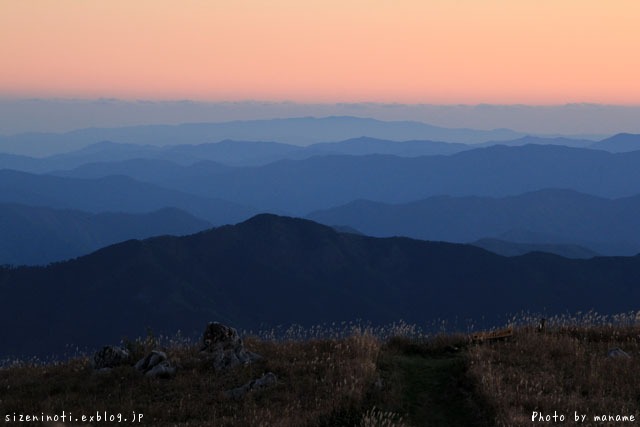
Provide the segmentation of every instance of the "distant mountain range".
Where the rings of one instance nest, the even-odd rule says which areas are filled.
[[[214,224],[236,222],[260,211],[301,215],[363,199],[389,203],[405,203],[437,195],[466,196],[470,195],[500,197],[550,188],[563,188],[603,197],[626,197],[640,194],[640,151],[616,154],[601,151],[550,145],[527,145],[515,147],[495,146],[465,151],[447,156],[426,156],[409,158],[384,155],[356,156],[335,155],[319,156],[301,160],[284,160],[257,167],[232,167],[209,161],[200,162],[190,166],[181,166],[166,160],[141,159],[118,162],[86,164],[73,170],[56,172],[61,176],[36,175],[0,170],[0,202],[5,202],[86,210],[92,212],[105,211],[144,212],[170,206],[183,209]],[[127,175],[134,178],[117,177],[112,175]]]
[[[0,204],[0,264],[23,265],[35,265],[61,261],[90,253],[105,246],[131,239],[139,239],[162,235],[185,235],[194,233],[211,227],[210,223],[196,218],[178,209],[168,208],[145,214],[103,213],[95,214],[72,210],[61,210],[43,207],[36,207],[8,204]]]
[[[230,166],[259,166],[285,159],[296,160],[306,159],[314,156],[333,155],[351,155],[358,156],[374,154],[385,154],[403,157],[416,157],[430,155],[448,155],[487,145],[483,144],[474,145],[424,140],[402,141],[385,140],[366,137],[360,137],[338,142],[314,144],[306,147],[267,141],[240,141],[226,140],[214,143],[173,145],[164,147],[149,145],[124,144],[105,141],[97,143],[76,151],[40,158],[7,154],[0,154],[0,168],[39,173],[78,168],[84,165],[98,163],[114,163],[144,160],[168,163],[185,166],[208,161]],[[524,141],[546,144],[544,139],[528,137],[512,141],[504,141],[505,145],[519,146]],[[499,144],[494,142],[489,145]]]
[[[524,310],[550,313],[594,309],[603,314],[636,309],[640,293],[640,257],[595,258],[588,260],[572,260],[548,254],[534,253],[518,257],[502,257],[473,246],[395,238],[384,239],[341,233],[311,221],[261,214],[236,226],[227,226],[185,237],[164,237],[120,243],[78,259],[45,267],[0,268],[0,300],[4,301],[0,316],[0,356],[63,353],[68,343],[82,348],[117,343],[123,336],[137,337],[150,328],[156,333],[199,332],[207,321],[219,321],[241,328],[267,328],[282,324],[312,325],[325,322],[360,319],[378,324],[402,319],[425,326],[439,319],[464,325],[469,318],[479,327],[506,322],[506,315]]]
[[[43,158],[0,154],[0,198],[0,203],[85,211],[87,215],[102,212],[138,214],[174,207],[216,226],[241,221],[259,212],[309,216],[330,225],[346,226],[374,236],[403,235],[424,239],[467,243],[487,238],[496,253],[512,255],[540,249],[568,256],[631,255],[639,252],[636,197],[640,192],[640,150],[633,151],[640,142],[639,135],[621,134],[596,143],[585,139],[525,137],[502,141],[496,140],[474,145],[427,140],[396,141],[366,137],[303,146],[265,141],[224,141],[217,143],[166,145],[127,143],[99,142],[74,151]],[[22,244],[16,237],[13,252],[0,253],[0,263],[41,263],[86,253],[99,245],[78,245],[71,229],[69,251],[58,244],[59,252],[15,252],[32,247],[27,233]],[[368,124],[379,130],[400,129],[400,124],[338,117],[323,119],[299,119],[276,121],[283,129],[339,123],[338,130]],[[589,200],[570,191],[534,201],[531,195],[515,196],[552,188],[561,188],[597,196]],[[169,133],[193,130],[193,136],[225,127],[203,125],[168,126]],[[508,196],[518,207],[484,199]],[[146,127],[133,128],[133,136],[151,135]],[[267,121],[255,121],[248,126],[267,126]],[[48,214],[40,217],[46,230]],[[113,132],[118,135],[128,135],[122,128]],[[427,129],[413,124],[405,129]],[[72,135],[90,135],[89,129]],[[452,197],[432,200],[438,194]],[[420,224],[430,217],[429,227]],[[359,205],[358,214],[348,213]],[[95,239],[106,244],[117,241]],[[625,202],[608,198],[629,198]]]
[[[430,140],[465,143],[475,143],[493,140],[511,140],[525,135],[506,129],[487,130],[451,129],[429,125],[421,122],[403,121],[381,121],[373,119],[344,116],[333,117],[317,118],[310,117],[266,120],[236,121],[217,123],[197,123],[178,125],[156,125],[113,128],[88,128],[60,134],[52,133],[29,133],[0,137],[0,152],[36,156],[46,156],[76,150],[104,140],[129,144],[161,146],[183,144],[199,144],[221,141],[226,139],[256,141],[278,141],[282,143],[304,146],[319,142],[338,141],[365,136],[398,141],[409,140]]]
[[[300,160],[284,160],[257,167],[226,168],[218,164],[201,163],[190,166],[166,168],[163,164],[146,163],[145,176],[140,175],[136,167],[116,163],[88,165],[58,174],[76,178],[94,178],[120,173],[126,173],[155,184],[205,197],[227,200],[265,212],[286,213],[303,216],[315,210],[329,208],[361,199],[390,203],[405,203],[437,195],[465,196],[470,195],[499,197],[550,188],[563,188],[604,197],[623,197],[640,194],[640,151],[614,154],[598,150],[583,149],[552,145],[526,145],[512,147],[498,146],[469,150],[446,156],[426,156],[409,158],[385,155],[354,156],[336,155],[318,156]],[[198,216],[209,219],[197,212],[193,212]]]
[[[85,164],[69,171],[58,171],[55,175],[39,175],[7,170],[0,171],[0,202],[97,212],[144,213],[168,207],[181,209],[214,225],[234,223],[261,212],[307,216],[329,225],[344,225],[374,236],[402,235],[429,240],[441,240],[465,243],[487,238],[522,244],[578,245],[596,253],[607,255],[633,255],[639,251],[636,197],[640,192],[640,151],[614,154],[603,151],[554,145],[493,146],[464,151],[449,155],[406,157],[386,155],[321,155],[299,160],[283,160],[260,166],[231,166],[207,160],[188,165],[173,162],[192,149],[193,159],[226,144],[151,149],[160,152],[168,150],[169,158],[145,158]],[[356,153],[370,145],[381,147],[415,143],[381,142],[363,138],[336,144],[317,144]],[[100,157],[113,148],[124,152],[137,147],[103,144],[81,151]],[[237,155],[257,153],[250,148],[263,143],[240,143]],[[515,196],[551,188],[562,188],[574,191],[540,193],[536,195]],[[484,200],[508,196],[508,201]],[[79,151],[69,157],[86,158]],[[447,193],[451,198],[430,199]],[[278,149],[293,147],[274,143]],[[624,198],[612,202],[609,198]],[[321,215],[317,210],[329,210]]]
[[[588,195],[568,190],[553,190],[547,189],[520,195],[500,198],[471,196],[467,197],[438,196],[405,204],[389,204],[360,200],[342,206],[313,213],[308,217],[323,224],[350,226],[370,236],[404,236],[426,240],[466,243],[489,237],[506,241],[542,245],[579,245],[589,249],[592,254],[621,255],[634,255],[640,253],[640,196],[612,200]],[[505,244],[488,247],[486,242],[480,246],[502,254],[516,254],[525,248],[507,250]],[[588,255],[589,251],[581,250],[574,253],[580,257]],[[546,249],[542,246],[536,249],[530,246],[528,251]],[[558,247],[550,252],[558,253]]]
[[[40,158],[0,153],[0,168],[39,173],[73,169],[87,164],[98,163],[110,163],[144,159],[169,162],[184,166],[204,161],[209,161],[229,166],[259,166],[285,159],[296,160],[306,159],[314,156],[341,155],[361,156],[375,154],[382,154],[403,157],[415,157],[437,155],[449,155],[469,150],[497,145],[516,147],[530,144],[541,145],[554,145],[581,148],[597,149],[612,152],[624,152],[640,150],[640,135],[620,134],[598,142],[583,139],[557,138],[547,138],[527,136],[512,140],[492,141],[476,144],[468,144],[426,140],[395,141],[362,136],[337,142],[316,143],[305,147],[277,142],[228,140],[207,143],[160,146],[102,141],[74,151]]]
[[[520,146],[531,144],[542,145],[556,145],[577,148],[596,148],[596,144],[600,143],[592,140],[563,137],[540,137],[528,135],[513,140],[505,141],[489,141],[482,143],[473,145],[470,147],[489,147],[495,145]],[[606,151],[610,151],[607,144],[601,144],[599,148]],[[636,149],[640,150],[640,143]]]
[[[0,170],[0,203],[7,203],[50,207],[60,209],[75,209],[94,213],[105,212],[145,213],[168,207],[173,207],[184,210],[215,225],[233,223],[248,218],[257,212],[254,209],[223,200],[201,197],[147,183],[140,182],[125,176],[112,176],[96,179],[80,179],[32,174],[7,170]]]
[[[530,136],[507,130],[444,129],[417,122],[388,122],[350,117],[330,117],[80,130],[63,134],[25,134],[0,138],[0,160],[0,264],[54,264],[37,267],[0,267],[0,323],[0,356],[62,353],[66,345],[97,346],[144,334],[147,326],[160,333],[200,331],[205,323],[214,319],[242,328],[268,328],[281,324],[307,324],[357,319],[381,324],[402,319],[423,325],[437,319],[487,321],[482,327],[500,324],[504,316],[521,310],[557,312],[594,309],[603,314],[631,310],[640,295],[640,135],[619,134],[601,141]],[[303,220],[258,212],[304,216],[334,228]]]
[[[591,148],[604,150],[616,153],[620,153],[640,150],[640,134],[621,133],[597,142],[590,146]]]

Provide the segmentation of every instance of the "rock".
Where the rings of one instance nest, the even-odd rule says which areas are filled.
[[[231,346],[235,346],[241,344],[241,340],[236,330],[236,329],[223,325],[217,322],[210,322],[207,326],[203,334],[201,351],[209,350],[214,347],[218,347],[222,346],[226,347]]]
[[[251,381],[241,386],[224,392],[225,397],[235,399],[240,399],[244,397],[247,393],[254,391],[259,391],[277,385],[277,377],[273,372],[268,372],[261,377],[257,379]]]
[[[235,329],[221,324],[217,322],[211,322],[206,328],[202,339],[201,354],[212,360],[214,369],[218,371],[232,368],[239,365],[246,365],[262,358],[261,356],[245,350],[242,340]]]
[[[106,346],[94,354],[93,359],[93,365],[94,369],[104,371],[109,370],[115,367],[128,364],[130,356],[128,351],[123,348],[115,346]]]
[[[166,353],[156,350],[154,350],[143,358],[138,361],[135,365],[135,369],[140,371],[144,373],[151,369],[162,362],[168,359]]]
[[[145,373],[145,376],[151,378],[159,378],[168,379],[172,378],[176,375],[177,369],[175,366],[173,366],[169,360],[166,360],[156,365]]]
[[[134,368],[143,373],[146,377],[155,378],[171,378],[175,376],[177,370],[168,359],[166,353],[158,350],[154,350],[148,354],[148,355],[141,359],[135,364]]]
[[[608,350],[607,356],[613,358],[631,358],[631,356],[627,353],[618,347],[616,347]]]

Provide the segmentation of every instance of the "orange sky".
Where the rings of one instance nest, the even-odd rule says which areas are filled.
[[[260,100],[310,102],[490,103],[561,104],[575,102],[593,102],[615,104],[640,104],[640,0],[201,0],[0,0],[0,97],[112,97],[128,99]]]

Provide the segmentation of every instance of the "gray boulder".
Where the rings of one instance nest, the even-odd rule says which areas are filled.
[[[214,369],[218,371],[229,369],[239,365],[246,365],[262,358],[260,355],[247,351],[244,347],[243,342],[234,328],[223,325],[217,322],[213,322],[208,324],[203,335],[201,349],[201,354],[212,361]]]
[[[153,350],[147,355],[143,358],[138,361],[134,366],[135,369],[144,373],[145,372],[159,364],[164,361],[168,359],[167,355],[163,352],[158,350]]]
[[[93,359],[93,365],[94,369],[102,371],[107,371],[115,367],[128,364],[130,360],[130,355],[128,351],[122,347],[112,346],[106,346],[94,354]]]
[[[158,350],[154,350],[137,362],[134,367],[137,370],[143,373],[146,377],[153,378],[171,378],[175,376],[177,369],[168,359],[166,353]]]
[[[253,392],[263,390],[276,385],[277,383],[277,377],[273,372],[268,372],[261,377],[257,379],[251,381],[239,387],[225,391],[224,393],[225,397],[233,399],[240,399],[247,395],[249,392]]]

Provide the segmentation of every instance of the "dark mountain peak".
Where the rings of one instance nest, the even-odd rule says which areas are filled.
[[[239,231],[246,232],[259,233],[263,235],[266,233],[275,234],[273,233],[284,235],[289,233],[312,232],[315,234],[327,233],[333,235],[337,232],[331,227],[306,219],[284,216],[268,213],[261,213],[235,226]]]
[[[0,341],[7,344],[0,349],[0,356],[38,353],[44,349],[61,353],[67,344],[95,346],[139,333],[147,325],[161,334],[200,329],[204,321],[217,319],[245,329],[293,324],[310,325],[356,319],[382,324],[402,318],[409,322],[426,323],[433,319],[489,319],[493,322],[499,314],[523,310],[556,312],[597,309],[607,313],[630,310],[637,299],[638,258],[601,259],[576,261],[537,253],[522,257],[505,258],[473,246],[395,238],[382,239],[338,233],[330,228],[306,220],[270,214],[261,214],[241,223],[185,237],[159,237],[140,241],[130,240],[77,259],[41,268],[0,269],[0,299],[13,302],[0,311]],[[113,307],[118,307],[120,315],[113,317]]]

